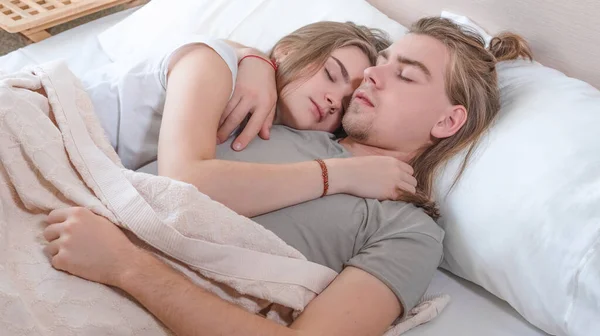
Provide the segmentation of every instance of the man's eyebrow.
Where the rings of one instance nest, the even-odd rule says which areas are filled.
[[[339,66],[341,70],[342,75],[345,82],[348,83],[350,82],[349,74],[346,68],[342,62],[340,60],[333,56],[331,56],[337,63]]]
[[[397,59],[398,62],[404,64],[417,67],[422,71],[429,77],[431,77],[431,73],[427,67],[422,63],[418,61],[401,56],[398,56]]]

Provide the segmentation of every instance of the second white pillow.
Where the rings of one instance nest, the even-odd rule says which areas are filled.
[[[228,39],[257,48],[267,53],[280,38],[307,24],[323,20],[344,22],[349,21],[386,31],[394,40],[406,33],[406,28],[391,19],[364,0],[330,0],[326,1],[316,0],[240,0],[236,1],[226,0],[153,0],[126,19],[98,35],[100,44],[105,52],[113,61],[126,58],[147,52],[154,44],[178,34],[195,33],[212,37]]]

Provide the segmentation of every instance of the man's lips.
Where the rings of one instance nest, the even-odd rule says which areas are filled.
[[[319,105],[315,103],[311,98],[310,100],[312,103],[314,108],[311,109],[311,110],[317,119],[318,122],[320,122],[323,120],[324,116],[323,110],[321,109]]]
[[[354,98],[358,100],[360,102],[368,106],[373,107],[374,107],[374,105],[371,100],[364,92],[360,91],[359,91],[355,94]]]

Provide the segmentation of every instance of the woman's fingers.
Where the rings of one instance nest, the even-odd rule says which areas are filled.
[[[413,176],[411,175],[407,175],[406,178],[405,182],[410,185],[414,187],[416,187],[418,183],[417,179]]]
[[[246,117],[251,111],[252,106],[250,101],[242,99],[228,116],[217,132],[217,136],[221,143],[227,140],[232,133],[243,121]]]
[[[408,183],[402,182],[398,184],[398,188],[402,191],[415,194],[414,193],[416,192],[416,187]]]
[[[276,106],[274,106],[263,124],[259,133],[260,137],[265,140],[269,140],[270,138],[270,131],[272,127],[275,117],[276,110]]]
[[[235,93],[229,101],[220,119],[219,124],[219,128],[221,127],[227,118],[235,109],[241,101],[243,97],[235,95]]]
[[[253,113],[248,123],[244,128],[241,134],[237,137],[233,143],[233,149],[237,151],[245,149],[249,143],[253,140],[262,128],[265,123],[267,117],[269,112],[270,114],[270,110],[264,109],[264,110]]]

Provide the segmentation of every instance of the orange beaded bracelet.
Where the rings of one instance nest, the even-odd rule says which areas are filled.
[[[329,185],[328,176],[328,172],[327,167],[324,161],[320,159],[316,159],[315,161],[318,162],[321,168],[322,172],[323,184],[324,184],[323,193],[321,196],[322,197],[326,196],[328,191]]]

